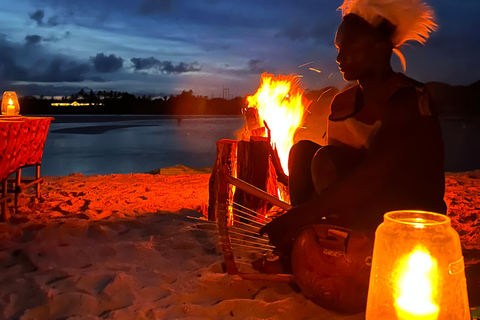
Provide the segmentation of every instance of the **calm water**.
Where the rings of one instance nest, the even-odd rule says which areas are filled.
[[[185,117],[179,125],[175,118],[152,116],[56,116],[56,120],[51,124],[43,155],[41,171],[42,175],[66,175],[77,172],[87,175],[94,174],[129,173],[143,173],[159,168],[180,164],[193,167],[212,167],[216,151],[215,142],[220,139],[234,139],[234,132],[242,127],[244,120],[240,117]],[[442,125],[446,149],[446,171],[463,171],[480,169],[480,119],[469,121],[443,120]],[[29,167],[24,171],[24,175],[33,175],[33,170]]]
[[[92,117],[78,116],[80,122],[70,122],[64,123],[62,116],[55,116],[56,120],[52,122],[45,146],[41,169],[41,175],[66,175],[77,172],[87,175],[94,174],[129,173],[143,173],[156,169],[180,164],[193,167],[212,167],[215,159],[216,149],[215,142],[220,139],[233,139],[235,131],[242,127],[244,120],[240,117],[184,118],[179,126],[176,119],[161,117],[139,120],[146,117],[95,116],[96,120],[108,120],[104,122],[86,122]],[[26,171],[26,175],[33,175],[33,169],[31,174]],[[120,121],[111,120],[131,119]]]

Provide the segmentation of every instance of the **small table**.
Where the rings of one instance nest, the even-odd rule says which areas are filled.
[[[11,197],[15,197],[15,209],[17,209],[18,203],[18,195],[21,191],[21,189],[36,184],[36,193],[37,199],[40,195],[40,184],[43,180],[40,176],[40,167],[44,146],[48,132],[49,126],[53,118],[48,117],[0,116],[0,179],[2,183],[2,192],[0,202],[2,205],[0,220],[5,222],[9,217],[7,210],[7,202]],[[21,184],[21,169],[30,166],[36,166],[36,174],[35,179],[27,184]],[[7,179],[12,173],[16,173],[15,186],[12,194],[8,193]]]

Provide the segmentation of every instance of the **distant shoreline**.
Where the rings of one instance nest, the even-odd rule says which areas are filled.
[[[136,115],[128,114],[123,115],[121,114],[74,114],[76,115],[68,114],[59,114],[25,115],[22,116],[31,117],[50,117],[54,118],[55,123],[74,123],[97,122],[115,122],[122,121],[141,120],[164,119],[182,119],[209,118],[235,118],[242,117],[239,115],[163,115],[153,114],[149,115],[141,114]]]
[[[147,114],[23,114],[23,116],[30,117],[50,117],[54,118],[55,123],[69,123],[100,122],[112,122],[123,121],[140,120],[163,119],[181,119],[208,118],[234,118],[243,117],[240,115],[169,115]],[[451,116],[439,116],[440,121],[464,121],[468,122],[480,120],[480,116],[464,115]]]

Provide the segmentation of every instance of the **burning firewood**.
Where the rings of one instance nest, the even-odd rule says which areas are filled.
[[[214,167],[214,172],[211,177],[209,190],[210,194],[208,216],[209,220],[215,220],[214,208],[217,192],[226,192],[230,195],[228,200],[257,213],[255,219],[264,220],[270,206],[263,200],[239,190],[220,190],[215,180],[215,172],[225,164],[229,168],[231,176],[236,177],[268,193],[285,201],[289,201],[287,164],[289,151],[294,142],[294,135],[298,127],[302,125],[305,119],[305,111],[311,103],[303,95],[303,90],[299,88],[297,78],[293,76],[281,76],[275,77],[266,73],[262,75],[260,87],[255,95],[247,97],[248,107],[244,109],[245,124],[237,134],[240,141],[236,143],[230,140],[221,140],[217,142],[217,156]],[[236,220],[232,212],[231,219]]]

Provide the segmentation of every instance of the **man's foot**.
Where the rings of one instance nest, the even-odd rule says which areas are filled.
[[[272,274],[283,274],[286,272],[285,271],[278,255],[271,258],[269,257],[264,256],[252,262],[252,266],[253,268],[261,273]]]

